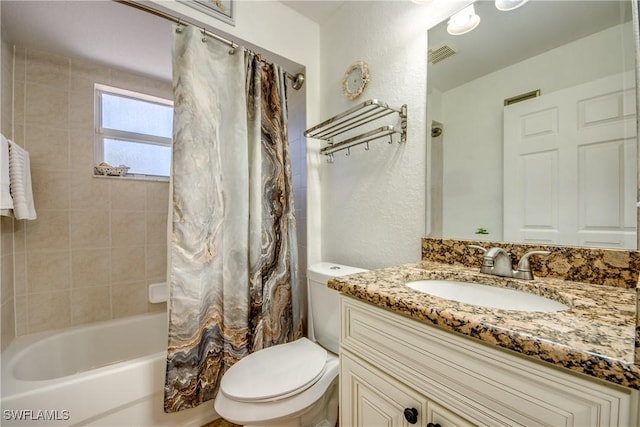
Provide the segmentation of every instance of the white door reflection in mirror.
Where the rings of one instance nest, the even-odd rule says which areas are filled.
[[[504,112],[504,240],[535,243],[635,249],[637,240],[635,228],[636,212],[637,164],[634,74],[627,72],[561,90],[505,107]]]
[[[446,21],[428,30],[429,51],[434,52],[445,46],[455,51],[455,55],[428,65],[427,119],[430,124],[438,121],[444,131],[437,137],[427,134],[428,167],[426,171],[428,215],[426,226],[429,237],[516,242],[569,242],[582,246],[607,246],[635,248],[638,244],[628,246],[623,241],[634,232],[636,217],[626,214],[635,204],[635,198],[626,197],[637,180],[631,173],[630,165],[616,167],[616,174],[611,174],[613,158],[624,157],[626,163],[634,162],[631,155],[613,144],[587,145],[574,154],[575,169],[584,172],[588,165],[591,169],[579,187],[577,175],[561,180],[547,169],[533,170],[534,163],[550,169],[552,152],[537,149],[538,157],[530,156],[527,165],[533,183],[549,192],[561,190],[553,187],[568,179],[576,181],[571,197],[576,198],[581,190],[580,199],[571,205],[579,211],[568,218],[561,217],[558,205],[550,206],[548,198],[564,202],[568,197],[527,190],[532,197],[528,202],[526,222],[521,216],[514,220],[527,224],[525,236],[504,236],[505,221],[504,199],[511,196],[504,193],[505,179],[511,179],[513,175],[503,170],[504,100],[539,89],[543,96],[619,74],[631,72],[631,81],[612,91],[634,87],[636,50],[633,17],[637,15],[630,0],[592,1],[530,1],[515,11],[499,12],[492,1],[475,2],[476,11],[482,18],[482,25],[464,36],[450,36],[446,31]],[[605,97],[574,106],[573,127],[577,126],[577,108],[584,108],[583,119],[592,123],[584,128],[589,133],[608,129],[600,123],[594,125],[592,114],[604,115],[604,122],[611,120],[606,114],[616,114],[628,97]],[[619,182],[625,195],[610,193],[608,189],[620,178],[620,173],[628,175],[632,181]],[[529,131],[534,132],[537,126],[546,126],[549,116],[529,117]],[[569,232],[559,222],[572,222],[577,235],[560,239],[552,234]],[[550,144],[554,134],[540,135],[538,144]],[[441,203],[433,190],[442,182]],[[564,131],[566,125],[558,115],[558,131]],[[583,159],[582,170],[577,167],[578,157]],[[558,173],[564,173],[560,165],[552,167]],[[595,195],[585,194],[588,190],[596,191]],[[635,121],[625,119],[625,126]],[[609,163],[598,167],[597,161]],[[575,99],[592,99],[586,95]],[[612,140],[605,134],[603,142]],[[634,134],[625,133],[624,139]]]

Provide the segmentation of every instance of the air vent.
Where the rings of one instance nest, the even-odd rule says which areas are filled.
[[[512,105],[513,104],[531,99],[532,99],[541,95],[541,91],[542,90],[538,89],[529,92],[512,97],[504,100],[504,106]]]
[[[429,49],[428,53],[429,55],[429,60],[431,64],[435,64],[455,54],[457,52],[447,45],[444,45],[436,49]]]

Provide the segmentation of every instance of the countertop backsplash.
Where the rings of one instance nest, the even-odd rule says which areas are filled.
[[[460,264],[470,267],[480,267],[482,262],[482,253],[478,250],[467,246],[476,245],[488,248],[496,246],[505,249],[511,256],[514,268],[521,256],[530,251],[537,250],[543,250],[552,252],[548,255],[531,257],[530,262],[535,277],[547,277],[551,278],[632,289],[636,288],[640,271],[640,252],[626,250],[560,246],[483,241],[446,239],[436,238],[422,238],[422,260],[451,264]]]

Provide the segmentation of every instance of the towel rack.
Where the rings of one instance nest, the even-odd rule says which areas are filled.
[[[390,107],[385,103],[376,99],[371,99],[357,105],[352,108],[334,116],[305,131],[304,135],[311,138],[323,140],[328,143],[325,147],[321,148],[320,153],[326,155],[329,163],[333,163],[333,153],[347,149],[347,156],[351,154],[350,149],[355,146],[365,143],[365,150],[369,150],[369,142],[386,137],[389,137],[389,144],[393,143],[393,135],[398,133],[397,143],[406,143],[407,123],[407,105],[397,108]],[[400,129],[395,125],[387,125],[365,131],[354,136],[347,137],[341,140],[335,140],[338,136],[393,114],[398,114],[400,121]]]

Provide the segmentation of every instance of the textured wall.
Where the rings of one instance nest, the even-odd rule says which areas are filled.
[[[405,146],[389,145],[383,141],[372,142],[370,152],[357,147],[348,158],[342,153],[337,154],[335,163],[320,162],[318,168],[322,184],[321,198],[323,259],[368,268],[385,266],[418,260],[420,256],[420,236],[425,235],[426,96],[427,30],[456,8],[456,2],[435,1],[420,5],[409,2],[377,1],[358,2],[347,2],[321,27],[322,65],[322,119],[326,119],[367,99],[377,98],[394,107],[408,104],[408,140]],[[360,99],[349,101],[341,93],[341,81],[348,66],[356,60],[363,60],[369,64],[371,80]]]

